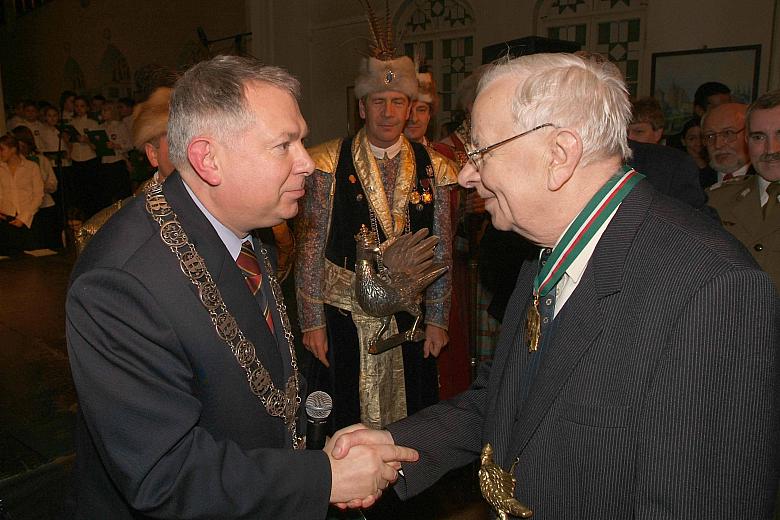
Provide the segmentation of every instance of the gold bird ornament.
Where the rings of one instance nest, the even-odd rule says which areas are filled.
[[[448,270],[448,266],[434,263],[434,249],[438,242],[438,236],[428,236],[428,229],[422,229],[413,234],[409,233],[390,239],[379,245],[376,235],[364,225],[356,236],[356,257],[354,289],[355,299],[366,314],[382,319],[382,326],[375,336],[369,340],[369,354],[379,354],[406,341],[419,341],[424,339],[424,334],[418,327],[422,311],[422,291],[429,285]],[[409,331],[400,332],[382,340],[379,339],[388,327],[393,314],[404,310],[417,318]]]
[[[495,510],[501,520],[508,520],[509,516],[524,518],[529,518],[533,517],[533,511],[514,498],[514,493],[516,485],[516,480],[514,476],[514,470],[518,460],[514,461],[508,473],[493,461],[493,448],[489,442],[484,447],[481,454],[481,465],[478,475],[481,491],[484,498]]]

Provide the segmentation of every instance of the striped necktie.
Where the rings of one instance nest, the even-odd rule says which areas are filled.
[[[263,281],[263,276],[258,262],[253,249],[251,241],[247,240],[243,242],[241,250],[236,261],[245,278],[247,284],[251,292],[258,300],[260,304],[264,318],[271,332],[274,333],[274,327],[273,320],[268,301],[262,289]]]

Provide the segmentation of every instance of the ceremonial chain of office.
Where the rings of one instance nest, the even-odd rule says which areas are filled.
[[[260,249],[266,270],[264,274],[269,282],[276,304],[291,357],[292,374],[287,381],[284,391],[276,388],[269,373],[256,356],[254,344],[244,335],[233,315],[229,312],[218,288],[207,268],[205,261],[191,242],[173,210],[162,192],[162,184],[152,183],[146,191],[146,208],[152,218],[159,224],[161,240],[179,260],[182,271],[197,289],[200,300],[207,311],[219,336],[228,345],[239,364],[245,370],[251,391],[259,398],[269,415],[282,419],[291,435],[294,449],[305,448],[305,439],[297,435],[296,426],[297,411],[300,404],[298,370],[291,327],[279,284],[271,267],[267,249],[261,244]]]

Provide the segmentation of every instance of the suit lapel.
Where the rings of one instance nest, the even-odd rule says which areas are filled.
[[[508,451],[503,459],[506,463],[523,450],[560,394],[561,390],[583,356],[600,335],[606,317],[603,312],[604,298],[621,290],[625,261],[637,232],[643,221],[653,197],[654,189],[645,181],[641,181],[623,202],[601,238],[576,289],[555,319],[556,323],[552,339],[544,353],[528,397],[512,427],[513,435]],[[521,368],[528,363],[527,359],[540,353],[530,354],[523,348]]]
[[[486,421],[485,430],[483,434],[485,442],[490,442],[494,449],[494,460],[500,463],[511,455],[508,451],[508,444],[513,432],[513,427],[518,410],[519,401],[518,397],[522,382],[522,375],[526,370],[530,360],[524,338],[524,325],[526,309],[531,302],[532,294],[532,282],[537,270],[537,263],[529,260],[521,268],[515,289],[506,309],[495,357],[491,369],[490,386],[498,389],[491,393],[486,409],[493,415],[492,420]]]
[[[601,314],[593,276],[586,271],[576,290],[556,319],[557,323],[550,342],[543,356],[530,390],[529,396],[516,419],[513,429],[515,433],[509,455],[519,453],[531,438],[551,407],[582,356],[587,351],[602,329],[603,318]],[[540,353],[526,353],[525,356],[529,358]]]
[[[242,331],[254,344],[257,357],[270,373],[277,386],[284,381],[281,359],[276,348],[269,349],[265,346],[277,343],[262,318],[258,303],[249,290],[242,274],[222,241],[207,218],[200,210],[187,192],[179,175],[175,172],[162,187],[166,198],[177,215],[182,226],[198,252],[204,259],[211,275],[218,287],[229,313],[233,315]],[[200,303],[198,292],[194,285],[190,283],[190,289]],[[226,342],[219,340],[222,345],[230,352]],[[209,319],[207,315],[202,319]]]

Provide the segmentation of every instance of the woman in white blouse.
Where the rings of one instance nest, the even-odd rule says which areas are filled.
[[[21,155],[17,139],[10,135],[2,135],[0,139],[0,254],[8,255],[20,252],[26,248],[30,239],[30,230],[35,215],[43,201],[44,189],[42,177],[38,165],[26,159]]]

